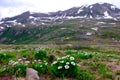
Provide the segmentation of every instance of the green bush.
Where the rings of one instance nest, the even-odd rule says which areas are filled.
[[[75,58],[71,56],[64,56],[66,57],[58,58],[57,61],[54,61],[51,66],[51,68],[50,66],[51,72],[53,76],[62,77],[75,77],[77,75],[78,71],[78,67],[76,63]]]
[[[48,58],[48,62],[52,63],[55,59],[55,56],[53,55],[49,55]]]
[[[9,72],[14,75],[18,77],[22,77],[25,76],[26,72],[27,66],[23,64],[18,64],[14,66],[13,65],[12,69],[8,69],[11,70]]]
[[[43,59],[47,58],[47,54],[45,50],[41,50],[41,49],[37,51],[34,56],[35,56],[35,59],[39,59],[43,60]]]
[[[10,54],[6,53],[0,53],[0,62],[4,63],[3,62],[5,63],[5,62],[9,61],[9,59],[14,57],[14,55],[9,53]]]
[[[32,68],[36,70],[37,70],[39,75],[42,74],[46,73],[48,69],[47,64],[47,62],[43,62],[37,63],[39,62],[33,62],[32,64]]]

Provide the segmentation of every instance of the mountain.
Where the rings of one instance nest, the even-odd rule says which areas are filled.
[[[6,18],[2,19],[1,21],[5,22],[10,21],[14,21],[22,23],[26,23],[31,21],[31,19],[39,21],[42,19],[44,20],[45,19],[54,19],[69,18],[67,19],[72,18],[120,18],[120,9],[113,5],[108,3],[95,3],[97,4],[88,5],[84,5],[80,7],[74,7],[64,11],[51,12],[47,13],[32,13],[28,11],[23,13],[19,15],[14,17]]]
[[[110,42],[119,41],[120,39],[120,31],[120,9],[113,5],[108,3],[95,3],[97,4],[88,5],[84,5],[80,7],[74,7],[64,11],[51,12],[47,13],[42,13],[30,12],[28,11],[21,14],[13,17],[3,18],[0,22],[0,43],[9,44],[34,43],[38,44],[39,43],[62,43],[76,41],[98,41],[102,42],[104,41],[103,37],[104,38],[108,39],[106,41]]]

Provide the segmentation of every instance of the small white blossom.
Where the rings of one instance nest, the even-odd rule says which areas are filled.
[[[27,58],[22,57],[24,58],[21,59],[26,60]]]
[[[65,63],[68,65],[71,63],[67,62]]]
[[[51,64],[56,64],[58,62],[56,61],[55,61]]]
[[[18,62],[15,62],[12,64],[13,66],[18,64]]]
[[[65,56],[63,57],[61,58],[63,59],[68,58]]]
[[[46,61],[45,65],[49,64],[47,63]]]
[[[58,66],[58,69],[62,69],[62,66]]]
[[[70,55],[65,56],[68,57],[70,57]]]
[[[43,67],[43,65],[40,65],[40,67]]]
[[[65,67],[64,65],[65,69],[69,69],[69,65],[65,65]]]
[[[36,62],[31,62],[34,63]]]
[[[34,60],[34,62],[37,62],[37,60]]]
[[[75,66],[76,65],[75,62],[71,62],[71,64]]]
[[[39,59],[38,61],[40,62],[42,60]]]
[[[18,59],[18,61],[21,61],[23,59]]]
[[[26,64],[29,64],[31,62],[29,61],[25,61]]]
[[[74,57],[70,57],[70,60],[75,60],[75,58]]]
[[[60,61],[60,63],[64,63],[64,61]]]
[[[62,58],[57,58],[57,60],[60,60]]]

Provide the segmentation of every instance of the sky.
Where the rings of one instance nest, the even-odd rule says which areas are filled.
[[[120,0],[0,0],[0,18],[7,17],[11,17],[22,13],[23,12],[27,11],[36,12],[43,12],[45,13],[50,12],[54,12],[60,10],[64,10],[74,7],[79,7],[86,4],[93,4],[99,2],[103,2],[101,3],[105,2],[110,3],[117,6],[119,9],[120,7]]]

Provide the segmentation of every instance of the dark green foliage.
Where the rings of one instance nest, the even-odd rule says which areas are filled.
[[[34,62],[36,63],[32,63],[32,68],[38,71],[39,75],[46,73],[48,69],[47,64],[46,62],[42,62],[38,63]]]
[[[79,73],[77,77],[77,80],[96,80],[94,75],[93,72],[81,69],[79,69]]]
[[[18,77],[21,77],[25,76],[26,72],[27,66],[23,64],[19,64],[17,65],[13,66],[15,67],[11,67],[13,68],[8,71]]]
[[[53,62],[50,69],[51,69],[51,72],[53,76],[62,77],[76,77],[78,72],[78,67],[74,59],[74,57],[61,57],[63,58],[56,60],[58,61]]]
[[[113,38],[120,39],[120,35],[114,32],[104,31],[103,33],[102,31],[101,37],[104,38]]]
[[[52,63],[55,59],[55,56],[53,55],[49,55],[48,58],[48,62]]]
[[[43,59],[47,58],[47,54],[45,50],[40,49],[40,50],[37,51],[34,56],[36,58],[34,59],[39,59],[43,60]]]
[[[93,57],[93,54],[91,53],[84,52],[80,52],[74,56],[78,57],[76,58],[85,59],[89,59]]]
[[[9,59],[14,57],[14,55],[10,53],[0,53],[0,64],[2,62],[6,63],[5,62],[9,61]]]

